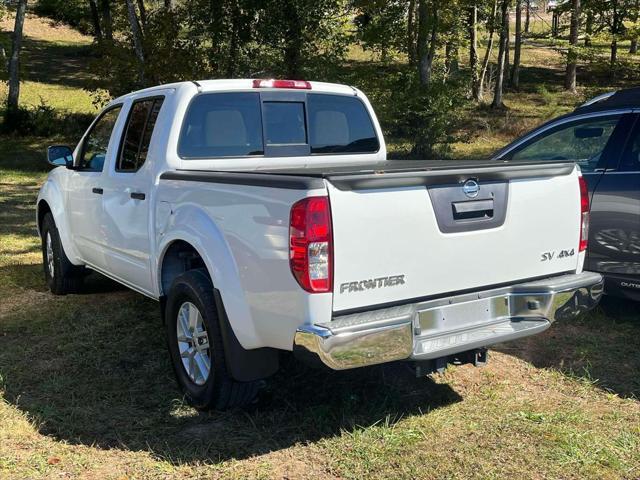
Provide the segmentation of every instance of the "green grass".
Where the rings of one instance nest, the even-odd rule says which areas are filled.
[[[494,348],[487,368],[455,367],[440,375],[418,379],[402,364],[343,372],[306,369],[285,355],[280,372],[268,382],[254,408],[244,411],[199,413],[185,404],[173,379],[157,304],[94,274],[81,294],[55,298],[47,291],[42,272],[40,246],[34,230],[34,200],[48,168],[44,160],[45,145],[74,139],[4,137],[0,139],[0,470],[0,478],[395,478],[576,478],[638,478],[640,474],[640,306],[611,299],[593,313],[571,322],[558,323],[541,335]],[[494,112],[483,106],[469,108],[464,132],[472,141],[454,145],[455,156],[482,156],[544,119],[569,109],[582,98],[564,95],[553,81],[561,65],[557,52],[532,48],[524,55],[527,66],[545,61],[549,72],[529,70],[521,91],[506,94],[507,111]],[[66,66],[68,54],[89,40],[31,16],[26,29],[38,43],[26,43],[26,51],[37,45],[55,62]],[[88,111],[83,83],[89,77],[71,63],[69,79],[40,77],[47,102],[74,112]],[[37,98],[28,82],[24,101]],[[390,149],[402,150],[406,146],[392,144]],[[545,89],[539,87],[541,77],[547,80]]]

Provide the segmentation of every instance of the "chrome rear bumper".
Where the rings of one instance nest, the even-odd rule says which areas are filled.
[[[294,338],[294,352],[301,357],[320,361],[332,369],[341,370],[399,360],[425,360],[438,358],[535,334],[546,330],[554,321],[572,318],[593,308],[599,301],[604,286],[601,274],[585,272],[580,274],[572,274],[485,291],[337,317],[327,324],[305,325],[299,328]]]

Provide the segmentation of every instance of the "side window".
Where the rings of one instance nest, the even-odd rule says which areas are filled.
[[[116,166],[116,171],[125,172],[135,172],[143,165],[146,159],[151,138],[160,109],[163,102],[163,98],[152,98],[134,102],[131,108],[128,118],[120,148],[118,159]]]
[[[81,154],[77,165],[79,169],[87,171],[102,172],[111,135],[121,109],[120,105],[108,110],[102,114],[93,126],[85,138],[82,148]]]
[[[606,146],[621,118],[621,114],[610,117],[601,117],[582,120],[561,125],[541,134],[505,157],[514,161],[563,161],[568,160],[577,162],[583,171],[589,172],[595,169]]]
[[[623,154],[618,170],[625,172],[636,172],[640,171],[640,120],[638,120],[632,132],[631,137]]]

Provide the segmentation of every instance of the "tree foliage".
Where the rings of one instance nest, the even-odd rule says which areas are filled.
[[[356,84],[366,83],[365,90],[370,94],[388,132],[412,144],[412,155],[432,155],[448,143],[462,104],[467,101],[491,101],[496,106],[503,106],[503,91],[527,81],[527,69],[519,67],[519,45],[529,36],[545,34],[529,29],[533,5],[540,7],[542,3],[526,0],[295,0],[34,0],[36,12],[73,25],[95,36],[95,70],[103,72],[94,87],[106,89],[114,96],[145,86],[188,79],[274,77],[307,78]],[[640,0],[581,0],[580,12],[573,12],[574,23],[567,63],[567,86],[573,91],[580,78],[579,63],[592,65],[618,77],[635,75],[638,67],[618,55],[619,41],[630,41],[632,54],[637,51],[640,34]],[[347,69],[350,49],[359,49],[380,62],[381,68],[393,65],[402,65],[385,73],[373,71],[370,79],[352,78]],[[569,20],[577,2],[567,0],[554,7],[554,41],[565,46],[569,36]],[[515,50],[511,53],[508,28],[515,4],[521,13]],[[601,50],[589,46],[594,40],[610,42],[607,59]],[[509,55],[513,55],[513,70],[509,72]],[[577,39],[582,39],[585,46],[579,46]]]

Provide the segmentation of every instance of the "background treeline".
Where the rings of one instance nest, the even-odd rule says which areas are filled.
[[[521,67],[523,43],[540,42],[542,47],[560,50],[566,59],[563,87],[574,93],[581,80],[578,65],[588,66],[589,86],[637,78],[638,64],[630,54],[619,55],[622,42],[632,55],[638,51],[640,0],[567,0],[563,2],[524,0],[80,0],[30,0],[35,12],[72,25],[96,38],[91,59],[96,76],[95,89],[105,89],[111,97],[146,86],[186,79],[280,77],[335,81],[357,85],[371,96],[388,134],[406,143],[412,156],[431,156],[445,151],[465,108],[474,103],[504,109],[504,91],[518,91],[524,82],[534,82]],[[12,73],[10,54],[9,80],[16,82],[17,66]],[[9,2],[18,11],[27,0]],[[11,87],[8,109],[17,108],[17,102],[11,103]]]

